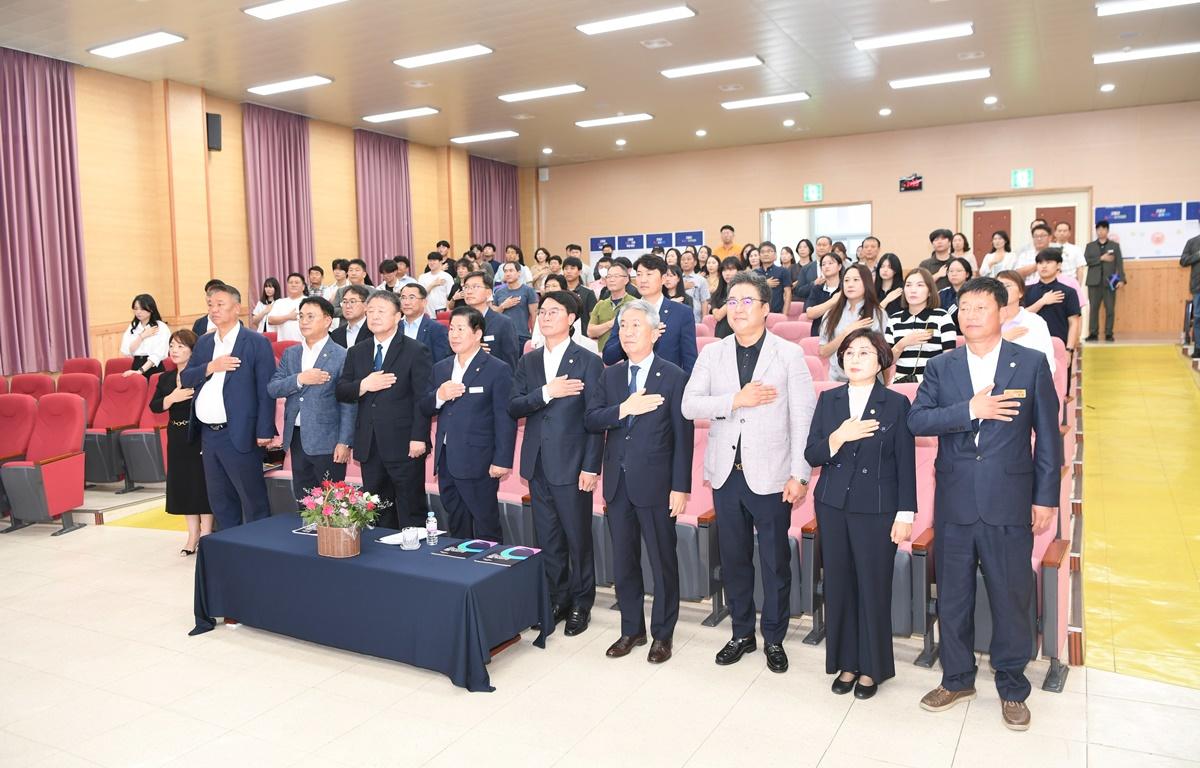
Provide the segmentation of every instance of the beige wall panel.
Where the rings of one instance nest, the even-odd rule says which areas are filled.
[[[355,176],[354,138],[352,129],[315,120],[309,122],[310,154],[310,179],[313,219],[314,253],[317,262],[331,275],[331,263],[334,258],[358,258],[357,210]],[[368,260],[373,276],[379,260]]]
[[[246,210],[241,107],[238,103],[206,95],[205,110],[222,116],[222,151],[207,152],[208,189],[212,246],[213,273],[209,277],[219,278],[239,288],[249,298],[258,294],[257,287],[249,285],[250,276],[248,235]]]

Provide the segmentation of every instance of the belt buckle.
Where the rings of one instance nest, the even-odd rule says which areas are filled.
[[[740,463],[736,463],[732,466],[738,471],[743,471],[743,465]]]

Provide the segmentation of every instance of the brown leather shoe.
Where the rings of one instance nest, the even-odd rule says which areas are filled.
[[[921,699],[920,706],[927,711],[936,712],[946,711],[961,702],[974,699],[976,695],[975,689],[969,689],[958,691],[950,691],[940,685],[928,693]]]
[[[647,659],[649,663],[656,664],[660,664],[665,662],[671,658],[672,654],[672,644],[671,640],[654,640],[651,645]]]
[[[634,647],[645,645],[647,641],[646,636],[644,634],[636,636],[622,636],[608,648],[606,655],[610,658],[618,658],[626,656],[631,652]]]
[[[1005,726],[1011,730],[1020,731],[1025,731],[1029,729],[1031,720],[1031,715],[1027,706],[1024,702],[1014,701],[1002,701],[1002,717]]]

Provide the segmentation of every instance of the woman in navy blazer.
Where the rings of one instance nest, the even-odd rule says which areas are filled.
[[[906,422],[910,403],[905,396],[885,388],[878,375],[892,365],[892,351],[879,332],[861,328],[848,335],[837,350],[838,360],[849,377],[848,385],[822,392],[816,405],[805,456],[810,465],[821,468],[814,498],[823,566],[824,591],[827,615],[826,664],[828,674],[840,673],[832,684],[833,693],[844,694],[854,690],[856,698],[867,699],[874,695],[880,682],[895,676],[891,623],[892,572],[898,543],[909,538],[916,509],[915,442]]]

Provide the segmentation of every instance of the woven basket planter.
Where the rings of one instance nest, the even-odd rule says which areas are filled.
[[[317,526],[317,551],[320,556],[335,558],[346,558],[358,556],[361,551],[361,540],[360,531],[355,528],[341,528],[326,526]]]

